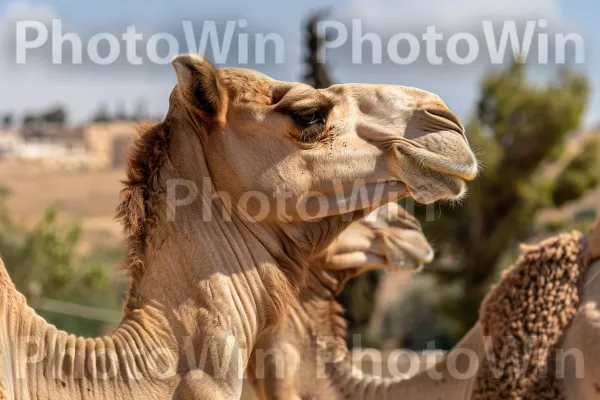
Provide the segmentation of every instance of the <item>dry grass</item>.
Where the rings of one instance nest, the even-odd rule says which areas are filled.
[[[57,209],[64,221],[77,221],[81,224],[83,233],[81,250],[85,251],[97,245],[117,246],[121,241],[121,228],[113,219],[124,177],[124,170],[96,171],[68,171],[52,170],[35,164],[3,160],[0,163],[0,185],[9,189],[8,208],[14,221],[32,226],[49,206]]]

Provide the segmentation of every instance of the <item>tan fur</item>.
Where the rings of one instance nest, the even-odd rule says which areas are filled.
[[[79,398],[138,399],[166,398],[176,390],[181,399],[233,399],[239,396],[241,377],[258,336],[284,322],[287,311],[293,308],[310,259],[325,249],[348,225],[381,205],[410,194],[426,202],[462,196],[466,180],[474,179],[478,167],[458,121],[436,95],[416,89],[384,85],[340,85],[319,91],[299,83],[279,82],[254,71],[239,69],[217,69],[197,55],[183,55],[172,61],[179,80],[170,97],[168,114],[162,123],[142,129],[132,153],[117,218],[123,223],[128,242],[125,266],[132,280],[122,322],[112,335],[102,338],[77,338],[50,326],[22,303],[15,303],[19,293],[9,287],[3,288],[0,326],[8,328],[0,336],[2,387],[14,387],[6,396],[69,399]],[[64,376],[52,377],[53,358],[28,361],[23,337],[44,342],[54,359],[66,369]],[[250,201],[247,210],[239,206],[247,193],[260,193],[270,197],[266,215],[258,221],[252,219],[261,209]],[[382,189],[382,196],[352,205],[350,187],[361,180],[370,194]],[[197,189],[197,196],[184,206],[177,203],[186,193],[182,185]],[[316,208],[309,195],[320,192],[330,207]],[[113,377],[99,379],[96,372],[109,366],[115,368]],[[25,375],[9,379],[16,363],[25,364]],[[131,381],[127,370],[140,370],[139,380]],[[288,195],[280,205],[272,195],[283,192]],[[81,377],[72,367],[90,369],[90,374]],[[169,373],[156,377],[156,369],[168,368]],[[305,201],[307,216],[297,206]],[[118,353],[114,360],[107,351]]]

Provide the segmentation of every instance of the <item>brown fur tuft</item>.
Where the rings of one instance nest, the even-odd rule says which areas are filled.
[[[170,127],[168,121],[157,124],[148,124],[140,125],[128,161],[126,172],[127,179],[123,182],[125,187],[121,192],[121,202],[117,208],[115,219],[121,222],[127,242],[127,248],[123,267],[131,278],[132,284],[129,295],[131,296],[134,290],[134,283],[139,281],[144,272],[144,263],[143,256],[146,237],[146,224],[151,216],[146,204],[151,193],[162,191],[158,184],[157,176],[160,169],[168,158],[170,138]]]
[[[501,280],[482,303],[480,319],[485,336],[492,338],[490,353],[484,360],[476,381],[472,396],[472,400],[503,399],[563,399],[562,389],[556,376],[555,351],[560,343],[566,330],[576,314],[581,294],[581,282],[589,263],[585,258],[587,253],[581,233],[560,234],[535,246],[522,246],[523,253],[513,268],[504,272]]]
[[[314,342],[328,336],[333,339],[326,343],[329,356],[334,361],[347,356],[346,338],[347,334],[347,323],[344,317],[345,310],[336,300],[335,296],[341,292],[347,281],[358,274],[358,270],[352,269],[337,271],[329,271],[319,267],[311,267],[309,271],[307,286],[301,293],[301,304],[307,315],[314,319],[309,325],[310,330]]]

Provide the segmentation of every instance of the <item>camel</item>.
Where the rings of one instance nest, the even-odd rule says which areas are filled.
[[[318,356],[320,352],[318,340],[330,338],[338,349],[345,349],[346,324],[340,314],[341,309],[335,298],[341,291],[348,280],[368,270],[386,267],[392,274],[401,271],[415,271],[433,259],[434,252],[421,230],[420,222],[395,203],[389,203],[375,211],[363,221],[355,222],[330,245],[325,252],[317,257],[311,264],[307,286],[302,289],[300,299],[301,308],[290,310],[285,326],[280,331],[263,334],[258,341],[248,369],[248,374],[255,392],[262,399],[330,399],[335,398],[335,391],[327,376],[320,377]]]
[[[335,313],[329,315],[330,323],[323,322],[314,311],[301,320],[310,332],[308,341],[299,346],[277,344],[285,357],[298,363],[281,372],[296,371],[298,382],[277,381],[281,386],[264,390],[265,385],[258,384],[261,398],[362,399],[392,399],[415,400],[425,399],[472,400],[513,398],[518,399],[590,399],[598,397],[600,373],[596,360],[600,357],[600,347],[597,343],[600,336],[600,260],[588,267],[591,260],[600,259],[600,217],[593,230],[585,237],[579,233],[561,234],[534,246],[523,246],[521,256],[490,292],[482,306],[480,321],[437,365],[409,378],[385,379],[366,375],[352,365],[344,340],[345,330]],[[340,272],[335,266],[331,272],[322,274],[329,279],[316,283],[310,282],[308,287],[330,287],[315,293],[324,300],[332,298],[331,288],[341,282],[328,275]],[[320,355],[311,355],[308,360],[300,360],[284,353],[292,349],[298,354],[306,355],[318,351]],[[309,365],[312,360],[321,360],[324,375],[318,378],[317,368]],[[319,346],[318,338],[326,342]]]
[[[308,269],[308,261],[324,250],[347,226],[383,204],[410,195],[422,203],[463,197],[467,181],[477,177],[477,162],[466,139],[461,123],[437,95],[419,89],[389,85],[345,84],[317,90],[305,84],[277,81],[250,69],[216,68],[201,56],[188,54],[175,57],[172,63],[177,77],[164,121],[142,129],[129,159],[126,180],[117,214],[127,237],[127,253],[124,264],[131,280],[121,322],[112,334],[101,338],[79,338],[56,329],[34,313],[16,289],[2,266],[0,274],[0,384],[2,396],[9,399],[49,398],[56,399],[169,399],[177,389],[180,399],[237,399],[240,395],[243,373],[258,336],[283,324],[288,310],[298,306],[298,293]]]

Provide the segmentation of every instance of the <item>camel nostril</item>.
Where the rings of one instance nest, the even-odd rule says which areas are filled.
[[[464,135],[465,131],[463,126],[458,117],[454,113],[449,110],[445,108],[434,107],[424,109],[425,113],[436,120],[437,122],[442,124],[447,127],[463,135]]]

